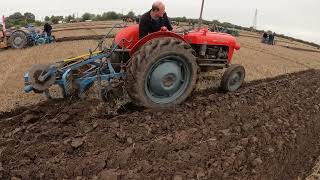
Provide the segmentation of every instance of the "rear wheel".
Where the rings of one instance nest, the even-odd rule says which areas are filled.
[[[127,79],[127,90],[129,95],[136,104],[139,105],[150,108],[165,108],[179,104],[185,100],[191,93],[195,86],[197,80],[198,66],[196,62],[196,58],[193,54],[193,50],[187,43],[175,38],[159,38],[150,41],[142,47],[132,57],[127,67],[128,78]]]
[[[245,77],[245,70],[243,66],[241,65],[231,65],[225,72],[222,77],[221,83],[221,87],[224,91],[228,92],[232,92],[235,91],[240,88],[244,81]]]
[[[9,40],[11,47],[15,49],[19,49],[24,48],[26,47],[28,43],[28,39],[26,33],[22,31],[16,31],[12,33]]]

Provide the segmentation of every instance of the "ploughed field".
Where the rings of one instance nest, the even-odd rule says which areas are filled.
[[[89,48],[94,49],[97,43],[92,40],[102,36],[115,22],[87,22],[80,23],[56,25],[54,35],[63,42],[17,50],[9,49],[0,52],[0,70],[3,74],[0,78],[0,179],[9,179],[13,177],[25,179],[71,179],[86,177],[90,179],[154,179],[163,177],[163,179],[291,179],[303,179],[308,176],[312,179],[320,178],[320,159],[316,162],[319,155],[320,99],[320,51],[308,45],[280,38],[275,46],[261,44],[258,34],[250,32],[241,32],[237,39],[241,46],[241,50],[235,52],[233,63],[242,64],[247,72],[246,85],[237,92],[224,94],[217,89],[222,71],[201,73],[195,92],[184,104],[168,110],[149,110],[136,107],[126,101],[113,104],[105,104],[93,98],[86,101],[68,100],[47,100],[38,94],[23,94],[23,74],[34,64],[46,64],[88,52]],[[112,38],[105,42],[110,45]],[[51,90],[59,92],[58,88]],[[53,94],[59,96],[58,92]]]
[[[0,179],[7,179],[14,177],[25,179],[73,178],[82,177],[112,179],[152,179],[156,178],[173,179],[292,179],[305,178],[310,172],[319,154],[320,122],[320,70],[309,70],[292,74],[279,76],[274,78],[249,82],[239,92],[224,94],[215,89],[209,89],[196,93],[180,106],[166,110],[148,110],[137,107],[129,103],[117,108],[94,99],[87,101],[79,101],[51,100],[27,107],[22,107],[0,115]]]

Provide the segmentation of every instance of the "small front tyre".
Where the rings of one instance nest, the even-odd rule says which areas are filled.
[[[221,82],[221,88],[226,92],[233,92],[239,89],[242,85],[244,81],[245,77],[245,70],[243,66],[241,65],[231,65],[225,72],[222,77]]]

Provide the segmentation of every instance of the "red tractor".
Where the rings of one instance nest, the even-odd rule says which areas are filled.
[[[221,87],[226,91],[236,91],[242,84],[245,77],[245,71],[242,65],[230,65],[235,50],[239,50],[240,46],[236,42],[236,38],[228,34],[211,32],[205,28],[179,34],[167,31],[165,28],[158,32],[150,34],[139,41],[139,29],[137,24],[120,30],[115,39],[115,44],[119,44],[119,48],[114,53],[110,62],[121,64],[120,62],[127,63],[126,69],[127,77],[127,90],[131,98],[138,104],[149,107],[165,107],[181,103],[188,97],[193,90],[197,81],[199,71],[211,68],[228,68],[223,75],[221,82]]]
[[[123,29],[116,35],[111,48],[102,48],[100,43],[100,51],[94,51],[87,55],[77,57],[68,59],[58,65],[46,66],[34,66],[25,76],[25,91],[44,92],[48,94],[48,87],[54,84],[58,84],[63,90],[65,97],[69,96],[75,91],[79,92],[80,97],[97,81],[100,88],[103,80],[107,81],[109,85],[107,88],[101,88],[101,95],[105,95],[110,89],[113,79],[117,79],[125,81],[126,90],[129,95],[135,104],[149,108],[170,107],[181,103],[187,99],[195,87],[198,78],[198,74],[202,69],[213,68],[228,68],[222,77],[221,84],[222,89],[226,91],[236,91],[242,84],[245,77],[245,71],[242,65],[231,65],[231,61],[235,50],[239,50],[240,46],[236,42],[236,38],[228,34],[212,32],[205,28],[201,28],[201,24],[197,30],[180,33],[171,32],[163,28],[158,32],[150,34],[139,40],[139,29],[138,25],[133,25]]]

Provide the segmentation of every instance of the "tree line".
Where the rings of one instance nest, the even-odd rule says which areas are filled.
[[[7,17],[6,18],[6,25],[8,28],[13,27],[19,27],[17,28],[24,26],[28,24],[32,24],[39,25],[41,24],[41,22],[36,20],[34,14],[30,12],[26,12],[23,14],[19,12],[17,12]]]
[[[52,22],[50,23],[56,24],[61,21],[68,23],[71,22],[88,21],[86,20],[99,21],[118,20],[124,18],[132,18],[132,19],[136,18],[136,17],[135,13],[131,11],[127,14],[126,15],[119,13],[117,13],[113,11],[108,11],[110,12],[105,12],[101,14],[95,14],[86,12],[79,18],[77,18],[74,14],[63,17],[64,16],[50,16],[52,17],[47,16],[45,17],[45,21],[48,22]]]
[[[125,18],[129,18],[134,19],[138,17],[135,13],[131,11],[126,14],[118,13],[113,11],[109,11],[101,14],[94,14],[86,12],[80,17],[76,17],[74,14],[66,16],[56,16],[54,15],[50,16],[46,16],[43,21],[36,20],[35,16],[32,12],[27,12],[23,13],[19,12],[14,13],[6,18],[6,24],[7,28],[15,27],[17,28],[24,27],[28,24],[31,24],[35,26],[42,26],[46,22],[50,22],[53,24],[57,24],[62,21],[66,23],[75,22],[88,21],[86,20],[95,21],[100,21],[117,20]],[[253,28],[245,27],[226,22],[221,22],[217,20],[210,21],[206,20],[203,20],[203,24],[210,26],[213,24],[227,28],[234,28],[234,29],[250,31]],[[185,17],[175,17],[171,18],[172,21],[188,23],[195,24],[198,22],[198,19],[192,19]],[[276,36],[285,38],[287,39],[296,41],[311,45],[316,47],[320,47],[318,44],[294,38],[280,34],[276,34]],[[0,30],[2,29],[2,25],[0,23]],[[260,30],[259,33],[264,32]]]
[[[113,11],[108,11],[110,12],[105,12],[101,14],[84,13],[80,18],[77,18],[74,14],[66,16],[57,16],[53,15],[49,16],[45,16],[44,21],[45,22],[42,21],[36,20],[35,16],[32,12],[27,12],[22,14],[21,12],[16,12],[6,18],[6,27],[8,28],[15,27],[17,28],[24,27],[29,24],[35,25],[36,26],[40,26],[44,24],[46,22],[49,22],[53,24],[57,24],[62,21],[63,22],[67,23],[74,22],[79,22],[88,20],[97,21],[118,20],[124,18],[132,18],[132,19],[136,18],[136,17],[135,13],[131,11],[127,14],[125,14],[117,13]],[[2,29],[2,24],[0,24],[0,28]]]

